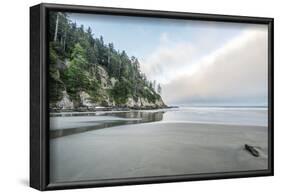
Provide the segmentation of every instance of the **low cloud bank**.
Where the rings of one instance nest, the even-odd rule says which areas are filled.
[[[219,49],[195,62],[193,60],[197,54],[197,49],[188,44],[182,44],[174,45],[172,49],[164,48],[159,48],[150,58],[146,60],[147,64],[145,70],[148,75],[154,75],[155,79],[163,83],[163,99],[169,104],[210,103],[222,102],[227,103],[266,104],[267,98],[267,66],[268,62],[267,49],[267,28],[260,28],[253,30],[247,30],[237,37],[231,40]]]

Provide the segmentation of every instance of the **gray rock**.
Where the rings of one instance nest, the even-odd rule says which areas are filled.
[[[63,95],[61,100],[56,103],[56,105],[59,109],[66,110],[72,109],[74,108],[74,104],[73,103],[70,99],[69,96],[66,91],[63,91],[62,94]]]
[[[96,105],[97,104],[93,103],[89,94],[83,91],[79,93],[80,100],[80,104],[84,107],[88,108],[89,109],[94,109]]]

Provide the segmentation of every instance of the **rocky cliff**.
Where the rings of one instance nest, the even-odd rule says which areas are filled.
[[[106,70],[102,66],[96,65],[97,70],[95,75],[91,75],[93,76],[88,79],[98,79],[99,89],[91,92],[82,90],[78,92],[76,97],[71,97],[68,93],[64,83],[61,79],[59,75],[59,71],[56,71],[55,75],[51,74],[51,78],[56,84],[51,86],[57,85],[56,92],[60,94],[58,94],[58,99],[54,100],[50,102],[50,111],[90,111],[101,110],[124,109],[150,109],[165,108],[166,106],[162,99],[160,95],[156,93],[153,89],[146,86],[142,89],[149,93],[153,96],[155,96],[155,99],[150,99],[143,96],[132,96],[128,95],[123,103],[117,103],[112,95],[111,91],[115,89],[115,84],[120,81],[113,77],[110,78]],[[63,68],[64,70],[68,67],[58,63],[58,69]],[[94,96],[99,96],[99,98],[95,98]],[[96,91],[96,95],[92,94]]]
[[[137,109],[153,109],[166,107],[161,97],[161,85],[154,80],[148,80],[146,76],[140,69],[141,64],[135,56],[128,56],[125,50],[120,50],[115,48],[113,42],[106,41],[105,43],[103,36],[96,37],[92,28],[84,29],[83,25],[77,26],[76,22],[71,21],[67,13],[51,12],[49,16],[49,26],[48,30],[49,40],[49,55],[48,59],[49,63],[49,80],[48,84],[49,94],[49,105],[51,111],[73,111],[75,110],[82,111],[102,109],[122,109],[126,108]]]

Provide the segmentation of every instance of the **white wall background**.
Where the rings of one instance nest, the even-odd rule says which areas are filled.
[[[6,1],[1,1],[0,12],[0,82],[1,86],[0,103],[0,168],[0,193],[35,193],[37,191],[28,187],[29,171],[29,59],[29,7],[42,1],[34,0],[25,1],[19,0],[8,0]],[[280,189],[281,175],[281,169],[280,165],[281,161],[280,151],[281,145],[281,122],[278,118],[281,113],[281,105],[279,99],[281,99],[281,92],[280,88],[281,78],[281,71],[280,67],[281,55],[281,46],[280,42],[281,26],[281,15],[279,1],[275,0],[257,0],[253,1],[247,0],[215,0],[209,1],[205,0],[171,0],[169,1],[159,0],[64,0],[49,0],[48,3],[80,4],[102,6],[165,10],[207,13],[259,16],[270,17],[275,17],[275,118],[275,177],[269,177],[205,181],[178,183],[115,187],[77,190],[57,191],[60,193],[73,193],[78,191],[81,193],[97,193],[101,194],[116,193],[124,194],[135,193],[225,193],[231,194],[244,193],[253,193],[257,194],[274,193]]]

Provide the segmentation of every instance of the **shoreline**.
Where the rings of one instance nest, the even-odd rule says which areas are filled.
[[[235,126],[252,127],[267,126],[267,120],[259,120],[266,112],[262,111],[257,113],[256,111],[250,113],[246,111],[240,112],[219,110],[215,112],[211,111],[194,110],[175,108],[170,107],[165,109],[163,108],[159,109],[139,110],[132,109],[126,110],[95,111],[81,112],[62,112],[50,113],[50,138],[55,138],[98,129],[104,129],[118,126],[122,126],[134,124],[133,128],[142,123],[151,123],[159,121],[164,124],[182,124],[187,125],[191,124],[212,125],[225,125],[230,127]],[[253,118],[251,119],[245,119],[245,117]]]
[[[107,113],[120,112],[141,111],[149,111],[162,110],[175,108],[179,108],[179,106],[166,106],[164,107],[157,107],[153,108],[149,107],[139,108],[119,107],[101,107],[93,109],[86,109],[88,108],[82,109],[72,109],[58,110],[50,109],[49,113],[50,115],[63,114],[73,114],[86,113],[84,114],[91,113],[98,113],[103,112]]]
[[[124,107],[99,107],[93,108],[81,107],[73,109],[56,109],[50,108],[49,111],[50,114],[55,114],[78,113],[90,113],[109,112],[120,112],[139,111],[146,111],[144,110],[150,111],[161,110],[177,108],[187,108],[192,109],[196,108],[201,109],[201,108],[214,109],[212,108],[221,109],[243,109],[241,108],[250,109],[268,109],[268,107],[266,106],[165,106],[163,107],[144,107],[140,108]]]

